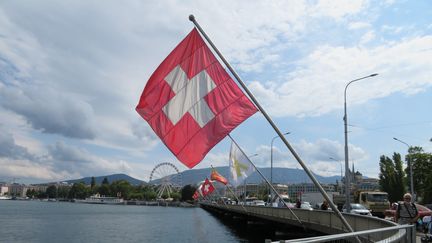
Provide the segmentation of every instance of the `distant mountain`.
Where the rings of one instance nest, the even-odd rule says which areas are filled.
[[[273,170],[273,183],[287,184],[308,183],[313,183],[304,171],[299,169],[284,168],[274,167]],[[192,184],[196,184],[202,181],[207,177],[210,177],[211,168],[206,168],[202,169],[198,169],[188,170],[181,172],[182,180],[182,185]],[[328,184],[332,183],[336,183],[336,180],[340,181],[340,176],[336,176],[326,177],[314,174],[315,178],[321,183]],[[258,184],[264,181],[257,171],[252,174],[252,175],[247,178],[246,183]],[[217,167],[216,170],[222,175],[227,178],[229,174],[229,167],[227,166],[225,167]],[[270,168],[259,168],[262,174],[270,181]]]
[[[106,177],[109,183],[120,180],[124,180],[128,181],[131,185],[137,185],[146,184],[146,182],[136,179],[125,174],[113,174],[111,175],[101,176],[95,177],[96,184],[101,184],[104,178]],[[84,178],[64,181],[64,182],[71,183],[76,183],[83,182],[88,185],[91,184],[91,178],[93,177],[86,177]]]
[[[313,183],[304,171],[299,169],[283,168],[275,167],[273,170],[273,183],[287,184],[308,183]],[[211,173],[211,168],[205,168],[203,169],[197,169],[187,170],[180,172],[182,185],[186,185],[190,184],[194,185],[199,183],[207,178],[209,178]],[[114,175],[99,176],[95,178],[96,184],[101,184],[104,178],[106,177],[110,183],[119,180],[125,180],[134,185],[148,184],[146,182],[136,179],[125,174],[112,174]],[[334,183],[340,180],[340,176],[336,176],[326,177],[314,174],[315,178],[321,183],[327,184]],[[246,183],[258,184],[264,181],[257,171],[255,172],[247,178]],[[229,177],[229,166],[217,167],[215,169],[222,175],[228,179]],[[83,182],[86,184],[91,184],[91,176],[79,179],[64,181],[68,183],[76,183]],[[262,174],[270,181],[270,168],[259,168]],[[160,179],[150,182],[157,184],[160,180]]]

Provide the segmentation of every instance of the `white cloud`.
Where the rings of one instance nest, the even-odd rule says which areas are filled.
[[[348,28],[348,29],[353,30],[369,28],[371,28],[371,24],[367,22],[351,22],[353,23],[349,23]]]
[[[364,45],[365,44],[366,44],[371,41],[375,38],[375,34],[374,31],[368,31],[368,32],[364,34],[360,40],[360,44]]]
[[[257,81],[251,83],[250,88],[269,112],[276,116],[296,116],[300,117],[321,115],[340,108],[342,102],[344,88],[348,81],[374,73],[379,73],[379,76],[362,82],[368,85],[357,84],[349,89],[349,103],[354,104],[360,104],[372,99],[384,97],[396,92],[401,92],[407,94],[415,94],[432,86],[432,81],[429,74],[426,70],[432,70],[432,63],[427,61],[432,54],[430,47],[432,36],[424,36],[404,40],[403,42],[387,44],[373,48],[352,47],[348,48],[344,47],[321,46],[298,62],[300,68],[289,74],[292,78],[279,85],[272,83],[263,84]],[[403,77],[410,77],[409,81]]]

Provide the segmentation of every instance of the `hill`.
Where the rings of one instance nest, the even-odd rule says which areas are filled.
[[[125,174],[113,174],[111,175],[101,176],[95,177],[96,184],[101,184],[104,178],[107,178],[108,182],[111,183],[114,181],[122,180],[126,180],[127,181],[132,185],[137,185],[146,184],[146,182],[136,179]],[[85,178],[70,180],[65,181],[63,182],[72,183],[76,183],[83,182],[88,185],[91,184],[91,177],[85,177]]]
[[[277,168],[273,168],[273,182],[283,184],[313,183],[312,182],[304,171],[299,169],[281,168],[275,167]],[[182,185],[197,184],[205,179],[206,177],[210,177],[211,168],[206,168],[202,169],[197,169],[187,170],[180,172]],[[134,185],[148,184],[146,182],[136,179],[125,174],[113,174],[111,175],[101,176],[95,177],[96,184],[101,184],[104,178],[106,177],[110,183],[119,180],[125,180]],[[336,183],[336,180],[340,180],[340,176],[336,176],[326,177],[314,174],[314,175],[319,182],[325,184]],[[249,183],[258,184],[264,181],[257,171],[250,175],[245,182]],[[227,178],[229,178],[229,166],[217,167],[215,169],[222,175]],[[91,184],[91,177],[86,177],[84,178],[64,181],[68,183],[76,183],[83,182],[86,184]],[[270,181],[270,168],[259,168],[262,174]],[[159,180],[155,180],[151,182],[157,184]]]
[[[312,183],[312,182],[304,171],[299,169],[283,168],[273,168],[273,183],[287,184],[308,183]],[[207,177],[210,177],[211,168],[206,168],[202,169],[198,169],[188,170],[181,172],[182,180],[182,185],[192,184],[196,184],[202,181]],[[321,183],[328,184],[332,183],[336,183],[336,180],[340,180],[340,176],[336,176],[326,177],[314,174],[315,178]],[[252,175],[247,178],[247,183],[251,183],[258,184],[263,181],[262,177],[260,176],[258,172],[254,172]],[[217,167],[216,170],[222,175],[227,178],[229,174],[229,167],[227,166],[225,167]],[[262,174],[270,181],[270,168],[259,168]]]

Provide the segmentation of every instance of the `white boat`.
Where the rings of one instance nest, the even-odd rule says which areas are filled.
[[[11,198],[12,197],[4,196],[0,196],[0,200],[10,200]]]
[[[124,204],[124,200],[121,198],[115,197],[111,197],[101,196],[98,194],[91,196],[83,200],[76,200],[75,202],[83,203],[96,204],[114,204],[112,205]]]

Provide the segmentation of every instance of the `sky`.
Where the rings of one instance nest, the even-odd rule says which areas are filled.
[[[7,0],[0,3],[0,182],[38,183],[122,173],[147,181],[153,168],[160,163],[169,162],[182,171],[187,169],[161,142],[144,120],[136,113],[135,109],[148,78],[168,54],[194,27],[187,17],[192,13],[282,132],[291,132],[285,137],[313,173],[325,176],[339,175],[344,168],[344,89],[349,81],[375,73],[380,75],[349,84],[347,92],[349,163],[365,176],[377,178],[379,173],[379,157],[383,155],[391,157],[394,152],[407,154],[407,145],[392,139],[397,138],[412,146],[421,146],[427,152],[432,152],[432,67],[432,2],[426,0],[412,1],[332,1],[328,0],[302,1],[179,1],[175,0],[83,1],[17,1]],[[259,154],[251,159],[259,167],[270,167],[271,141],[277,135],[262,115],[258,112],[231,132],[232,136],[247,154]],[[228,166],[230,139],[225,138],[209,152],[202,162],[195,167]],[[273,142],[273,167],[302,168],[278,138]]]

